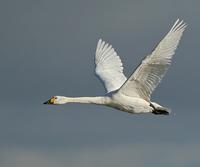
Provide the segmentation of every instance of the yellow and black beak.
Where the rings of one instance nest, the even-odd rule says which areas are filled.
[[[52,97],[52,98],[42,104],[54,104],[55,98],[56,97]]]

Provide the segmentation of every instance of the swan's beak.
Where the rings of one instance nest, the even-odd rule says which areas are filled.
[[[43,103],[44,104],[49,104],[49,100]]]
[[[42,104],[54,104],[55,98],[54,97],[45,102]]]

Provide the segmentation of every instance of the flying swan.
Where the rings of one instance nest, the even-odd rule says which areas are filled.
[[[132,113],[149,113],[167,115],[170,113],[169,109],[162,106],[157,103],[150,101],[151,94],[157,86],[163,77],[171,63],[172,56],[173,56],[177,47],[181,37],[187,25],[184,22],[177,19],[171,29],[155,48],[150,55],[147,55],[140,64],[130,77],[127,79],[123,72],[123,66],[120,58],[112,46],[107,43],[101,39],[98,42],[96,50],[95,59],[95,66],[96,64],[95,72],[98,77],[103,81],[106,91],[107,92],[105,96],[91,97],[74,97],[54,96],[43,104],[54,104],[77,103],[86,103],[102,105],[108,106],[125,112]]]

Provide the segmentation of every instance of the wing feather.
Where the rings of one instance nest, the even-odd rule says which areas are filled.
[[[119,89],[126,80],[127,79],[123,73],[123,66],[120,58],[112,47],[112,46],[105,42],[100,39],[98,42],[96,50],[95,58],[95,62],[96,66],[95,71],[96,74],[104,84],[105,88],[107,92],[108,93],[115,90]]]
[[[159,83],[165,74],[168,68],[171,63],[172,56],[173,56],[183,33],[186,27],[186,24],[178,19],[167,34],[160,42],[152,52],[151,55],[146,56],[146,57],[141,63],[132,75],[128,79],[120,89],[119,92],[120,92],[128,96],[144,98],[143,99],[150,101],[150,97],[152,93]]]

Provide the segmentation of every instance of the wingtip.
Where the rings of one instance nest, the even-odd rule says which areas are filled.
[[[184,30],[187,26],[188,25],[184,22],[183,18],[181,21],[178,17],[177,19],[174,23],[170,31],[170,32],[174,31],[172,32],[183,29]]]
[[[178,17],[175,22],[175,23],[179,22],[180,19]]]
[[[102,38],[99,38],[98,43],[101,43],[103,41]]]

